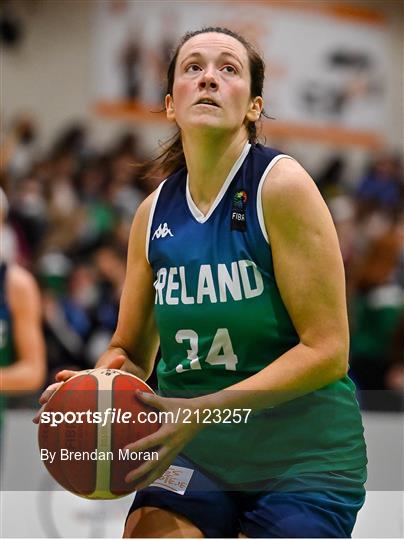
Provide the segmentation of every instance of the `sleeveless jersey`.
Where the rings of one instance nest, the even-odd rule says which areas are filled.
[[[208,214],[204,216],[195,205],[190,195],[186,168],[170,176],[156,191],[149,220],[146,244],[146,254],[155,276],[155,317],[160,336],[162,358],[156,368],[161,395],[185,397],[208,394],[228,387],[258,372],[300,341],[283,302],[275,279],[271,250],[264,222],[261,198],[262,186],[268,172],[278,160],[290,157],[260,145],[247,144],[231,170]],[[307,395],[250,415],[246,423],[209,424],[182,452],[203,469],[232,484],[263,480],[278,475],[362,467],[367,462],[362,425],[353,383],[347,376],[340,380]]]
[[[10,365],[13,360],[12,322],[11,318],[11,314],[6,297],[6,285],[7,265],[1,262],[0,267],[0,367],[4,367]],[[2,413],[5,407],[5,396],[0,394],[0,425],[2,421]]]

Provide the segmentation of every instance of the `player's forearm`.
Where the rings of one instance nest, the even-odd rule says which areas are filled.
[[[314,391],[338,380],[345,375],[347,367],[345,348],[330,350],[327,354],[326,349],[319,350],[300,343],[259,372],[246,379],[219,392],[195,399],[199,408],[221,409],[234,408],[248,408],[256,411],[278,405]]]
[[[13,394],[21,392],[35,392],[41,388],[45,379],[45,371],[44,367],[38,367],[37,363],[19,361],[9,366],[0,368],[0,392],[6,394]]]

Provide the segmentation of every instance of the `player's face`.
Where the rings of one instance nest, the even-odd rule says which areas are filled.
[[[250,74],[248,54],[244,46],[237,40],[230,36],[218,33],[205,33],[193,37],[182,46],[177,58],[172,96],[166,96],[167,118],[177,123],[183,132],[195,128],[208,128],[208,132],[220,130],[227,131],[238,131],[249,121],[255,122],[259,117],[262,107],[262,98],[258,97],[251,99],[250,92]]]

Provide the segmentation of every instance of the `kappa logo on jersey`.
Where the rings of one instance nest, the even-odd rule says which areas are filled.
[[[166,222],[164,224],[160,224],[153,234],[152,239],[153,240],[156,238],[163,238],[169,235],[173,238],[173,235]]]

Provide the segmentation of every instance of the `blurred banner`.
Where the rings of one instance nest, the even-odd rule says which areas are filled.
[[[348,8],[331,2],[231,2],[221,1],[205,3],[197,2],[99,2],[94,23],[94,95],[101,109],[113,111],[114,104],[131,101],[136,104],[138,114],[161,109],[164,90],[165,70],[173,47],[185,32],[207,26],[225,26],[238,31],[258,47],[267,62],[267,80],[264,94],[267,113],[276,118],[278,124],[297,130],[321,131],[321,137],[332,136],[335,130],[343,130],[348,139],[360,135],[365,138],[385,134],[386,103],[389,93],[388,85],[389,59],[387,43],[388,27],[382,15],[372,10]]]

